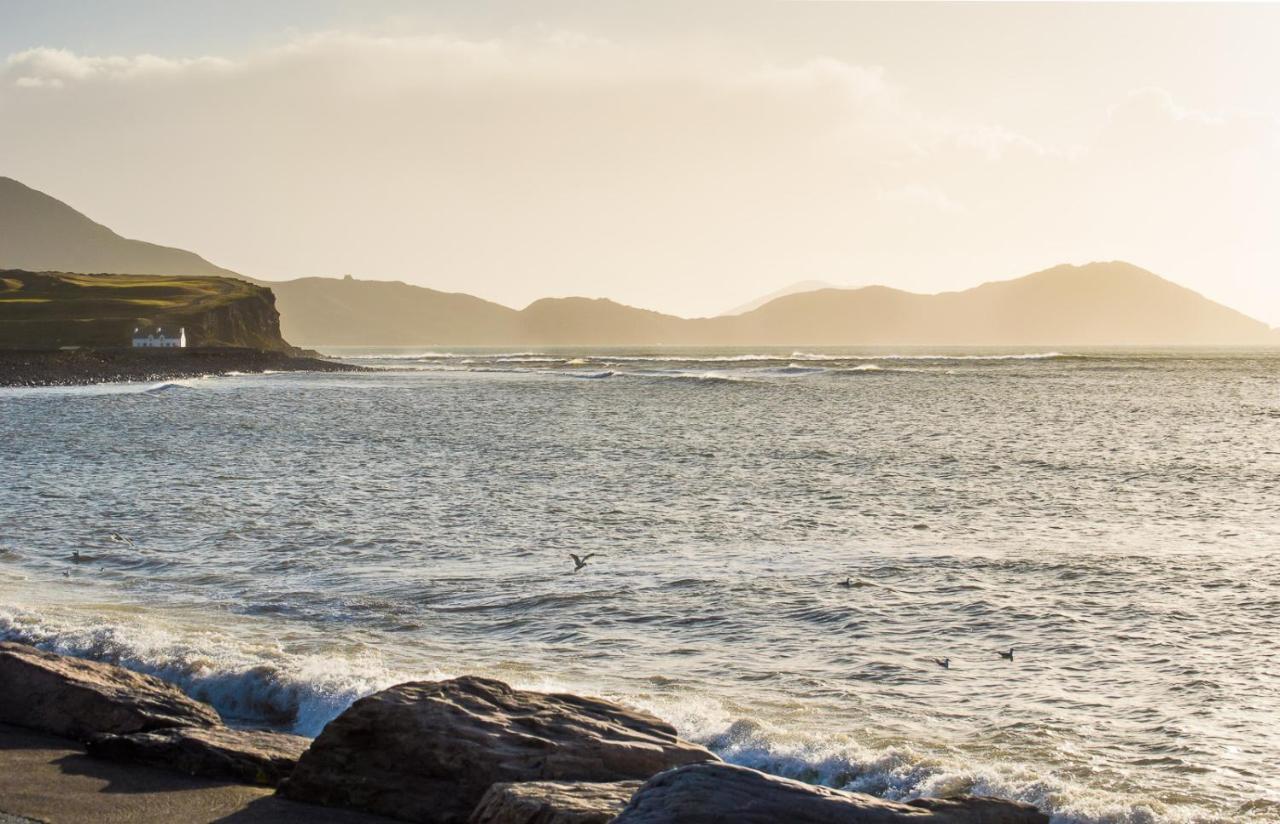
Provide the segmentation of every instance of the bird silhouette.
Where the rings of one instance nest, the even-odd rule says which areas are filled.
[[[947,658],[935,658],[933,659],[936,664],[942,668],[946,669],[950,669],[950,661],[949,657]]]
[[[573,559],[575,566],[573,572],[577,572],[586,566],[589,559],[595,556],[595,553],[590,553],[584,556],[580,557],[574,553],[570,553],[570,557]]]
[[[1014,656],[1014,652],[1013,647],[1009,647],[1011,648],[1006,652],[997,650],[997,654],[1002,658],[1008,660],[1013,660]]]

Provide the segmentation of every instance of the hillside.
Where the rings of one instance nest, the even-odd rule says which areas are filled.
[[[51,348],[67,346],[129,347],[134,327],[185,327],[191,347],[241,347],[279,351],[292,349],[280,335],[279,320],[271,290],[238,279],[221,277],[173,277],[142,275],[86,274],[0,270],[0,348]]]
[[[32,271],[101,272],[195,276],[207,275],[236,277],[235,273],[212,264],[192,252],[124,238],[60,201],[8,177],[0,177],[0,268],[21,269]]]
[[[468,295],[443,292],[397,282],[325,278],[308,278],[279,282],[260,282],[274,291],[281,314],[282,334],[291,341],[310,341],[327,345],[418,345],[427,344],[482,345],[496,341],[506,342],[518,339],[516,310]]]
[[[851,290],[822,290],[779,298],[754,311],[736,317],[719,319],[721,326],[712,337],[733,343],[833,345],[1149,346],[1262,345],[1280,342],[1268,326],[1132,264],[1108,261],[1080,266],[1063,265],[1012,280],[993,282],[959,292],[923,295],[878,286]]]
[[[797,292],[813,282],[797,284],[739,314],[689,320],[604,300],[575,297],[541,299],[520,311],[465,294],[444,292],[398,282],[311,277],[279,282],[252,281],[275,292],[278,326],[266,291],[246,293],[251,284],[236,279],[205,292],[197,276],[240,277],[192,253],[123,238],[57,200],[7,178],[0,178],[0,268],[170,275],[150,284],[117,285],[80,306],[43,307],[30,293],[10,295],[0,314],[10,319],[8,336],[19,336],[17,323],[48,338],[59,322],[59,336],[81,336],[60,312],[84,311],[95,300],[117,326],[99,325],[109,339],[118,340],[118,325],[161,317],[196,317],[192,311],[240,296],[241,308],[212,315],[201,334],[207,342],[261,338],[279,346],[280,333],[298,345],[398,346],[895,345],[1087,346],[1128,345],[1280,345],[1280,332],[1138,267],[1122,262],[1059,266],[1017,279],[990,283],[962,291],[927,296],[881,286],[852,289],[820,288]]]

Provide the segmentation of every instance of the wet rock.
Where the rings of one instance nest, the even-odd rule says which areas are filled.
[[[471,815],[468,824],[606,824],[619,814],[642,782],[638,781],[614,782],[609,783],[541,781],[540,782],[500,783],[491,786]]]
[[[240,730],[228,728],[202,728],[183,727],[123,735],[102,735],[88,741],[90,755],[116,761],[131,761],[171,769],[191,775],[231,779],[245,783],[276,786],[293,771],[298,759],[310,744],[310,739],[276,732]]]
[[[83,740],[102,734],[127,734],[179,726],[212,727],[222,724],[214,708],[190,698],[174,685],[154,677],[130,671],[118,666],[45,652],[24,644],[0,642],[0,722]]]
[[[1033,805],[996,798],[980,796],[961,796],[952,798],[923,798],[907,802],[909,806],[923,808],[941,816],[938,820],[950,824],[1048,824],[1050,816],[1039,812]]]
[[[322,730],[280,792],[295,800],[366,810],[409,821],[448,824],[465,821],[492,784],[544,780],[609,782],[644,779],[673,766],[719,760],[702,747],[680,740],[671,726],[652,716],[599,699],[516,690],[497,680],[467,677],[447,681],[404,683],[360,700]]]
[[[707,824],[730,821],[740,824],[772,824],[783,821],[793,824],[1048,824],[1049,818],[1029,805],[986,798],[929,799],[907,804],[887,801],[867,795],[814,786],[723,763],[681,767],[655,776],[638,791],[615,821],[619,824]]]

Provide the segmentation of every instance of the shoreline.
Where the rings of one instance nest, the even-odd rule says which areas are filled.
[[[1050,816],[1030,804],[966,792],[902,802],[811,784],[728,763],[657,716],[606,699],[517,689],[495,679],[466,675],[446,680],[401,682],[359,699],[312,737],[229,726],[214,707],[187,694],[172,682],[102,661],[60,654],[17,641],[0,643],[0,824],[6,815],[38,821],[155,822],[317,822],[321,824],[372,824],[393,819],[431,824],[694,824],[710,820],[765,824],[781,821],[881,821],[885,824],[1049,824]]]
[[[360,812],[305,804],[275,796],[273,788],[193,776],[142,764],[121,763],[90,756],[83,744],[71,739],[0,723],[0,822],[93,821],[103,824],[234,821],[249,824],[277,822],[284,824],[378,824],[389,819]]]
[[[315,353],[301,350],[297,353],[242,348],[130,349],[0,350],[0,387],[33,387],[78,386],[122,382],[150,382],[235,373],[258,374],[269,371],[286,372],[362,372],[368,369],[324,358]]]

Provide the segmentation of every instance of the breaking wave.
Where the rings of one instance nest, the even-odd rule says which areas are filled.
[[[1203,810],[1094,788],[1021,765],[996,761],[978,762],[904,745],[866,747],[842,733],[827,740],[800,739],[753,718],[734,718],[719,699],[691,694],[656,698],[604,694],[670,720],[684,736],[705,745],[729,762],[798,780],[899,800],[959,793],[991,795],[1033,803],[1052,814],[1053,824],[1189,824],[1221,820]],[[205,632],[187,638],[169,630],[101,620],[82,621],[29,610],[0,607],[0,640],[19,641],[59,653],[109,662],[171,681],[197,699],[210,703],[231,723],[265,725],[312,737],[357,699],[405,680],[449,678],[461,674],[442,667],[408,671],[389,668],[376,652],[295,654],[275,644],[243,644],[229,637]],[[596,694],[592,686],[528,676],[508,679],[517,687]]]

